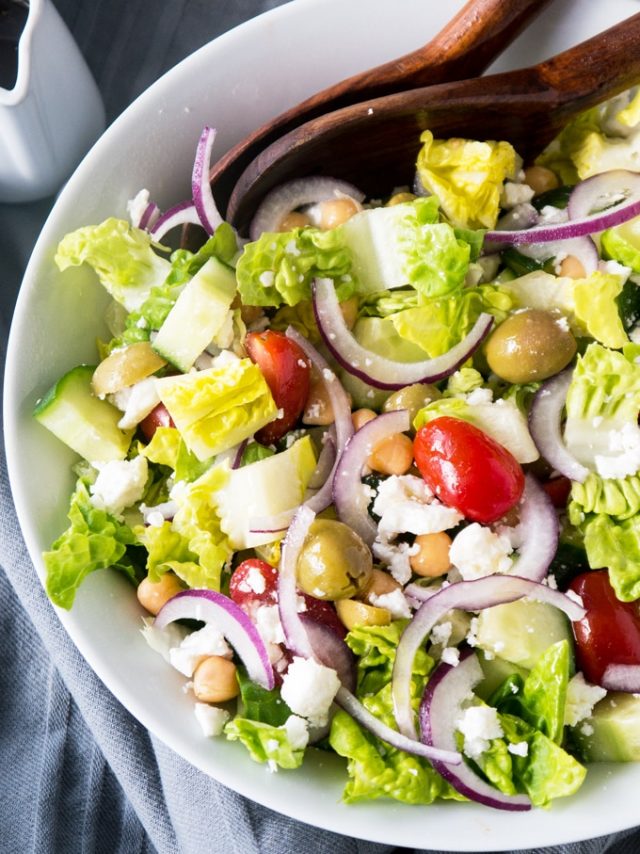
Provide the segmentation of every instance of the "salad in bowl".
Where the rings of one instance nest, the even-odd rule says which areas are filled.
[[[640,134],[640,93],[633,90],[576,119],[533,163],[524,163],[509,142],[422,137],[414,183],[370,200],[348,183],[324,177],[294,180],[267,195],[244,238],[220,217],[206,179],[216,132],[203,129],[193,165],[192,198],[161,212],[145,188],[111,218],[74,229],[59,242],[54,260],[60,271],[87,264],[109,297],[93,363],[72,364],[39,400],[33,417],[77,454],[68,526],[44,554],[47,593],[56,605],[68,610],[87,575],[107,567],[124,575],[145,614],[140,630],[151,647],[181,674],[204,737],[234,740],[272,771],[293,775],[310,749],[344,758],[345,802],[386,798],[409,804],[472,800],[492,809],[522,812],[572,796],[583,786],[590,763],[640,760],[640,427],[640,173],[635,171]],[[190,248],[174,248],[186,223]]]

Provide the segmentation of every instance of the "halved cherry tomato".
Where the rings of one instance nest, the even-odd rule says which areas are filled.
[[[562,475],[551,479],[542,484],[542,487],[550,499],[555,508],[561,509],[565,508],[572,488],[572,484],[570,479]]]
[[[587,612],[584,618],[573,623],[573,630],[576,641],[576,664],[590,683],[599,684],[608,664],[640,665],[640,611],[637,603],[623,602],[618,599],[609,581],[608,571],[604,569],[582,573],[572,580],[568,588],[579,595]]]
[[[428,423],[417,432],[414,442],[414,457],[418,468],[428,486],[443,503],[455,508],[467,518],[485,524],[497,521],[520,500],[524,487],[524,474],[519,464],[509,451],[475,426],[465,421],[448,416],[443,416]]]
[[[231,576],[230,580],[229,589],[231,599],[244,610],[255,604],[262,605],[273,605],[277,600],[277,588],[278,570],[263,560],[256,558],[249,558],[240,563]]]
[[[305,406],[309,394],[310,380],[310,368],[306,355],[299,346],[282,333],[270,330],[257,333],[249,333],[246,337],[245,346],[252,361],[258,365],[264,376],[276,404],[282,415],[264,427],[256,433],[256,439],[263,444],[272,444],[284,436],[297,422]]]
[[[169,413],[164,404],[159,403],[151,411],[138,425],[145,438],[149,441],[152,439],[155,432],[158,427],[176,427]]]

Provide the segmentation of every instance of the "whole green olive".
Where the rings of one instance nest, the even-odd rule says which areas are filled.
[[[370,550],[358,534],[342,522],[328,519],[316,519],[311,526],[302,548],[297,564],[297,575],[298,585],[302,591],[316,598],[326,600],[337,600],[350,598],[358,594],[368,586],[372,576],[372,556]]]
[[[576,342],[570,331],[565,316],[537,309],[527,309],[516,313],[507,318],[491,335],[486,346],[486,359],[491,370],[498,376],[511,383],[524,383],[543,380],[556,374],[569,364],[576,352]]]
[[[389,412],[405,409],[409,412],[411,424],[420,410],[431,402],[440,398],[442,393],[433,385],[422,383],[415,383],[392,393],[386,400],[383,405],[383,412]]]

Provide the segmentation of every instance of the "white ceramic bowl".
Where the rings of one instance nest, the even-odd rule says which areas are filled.
[[[27,545],[40,576],[43,572],[40,554],[66,525],[65,514],[73,481],[69,468],[74,456],[30,418],[35,401],[67,368],[94,357],[94,337],[102,330],[101,313],[106,300],[89,270],[73,270],[61,277],[51,261],[58,241],[68,231],[111,215],[124,216],[126,201],[145,186],[162,207],[190,196],[190,171],[197,139],[204,124],[218,127],[217,154],[269,117],[336,79],[413,49],[433,35],[462,4],[462,0],[440,3],[406,0],[297,0],[233,30],[192,55],[145,92],[96,144],[62,192],[36,246],[24,280],[10,337],[5,398],[6,440],[12,488]],[[274,774],[251,761],[243,748],[223,740],[203,740],[190,701],[181,690],[183,679],[146,646],[139,632],[141,614],[129,585],[114,572],[96,573],[83,584],[72,611],[59,613],[66,629],[103,682],[144,725],[197,767],[246,796],[302,821],[349,835],[397,845],[476,851],[541,846],[587,838],[636,825],[638,817],[635,793],[640,785],[640,766],[630,765],[592,767],[578,796],[555,803],[551,810],[509,814],[470,804],[447,803],[430,807],[409,807],[388,800],[348,807],[339,802],[343,784],[342,761],[321,752],[309,757],[300,771]],[[636,0],[557,0],[495,66],[504,69],[540,60],[638,11]]]

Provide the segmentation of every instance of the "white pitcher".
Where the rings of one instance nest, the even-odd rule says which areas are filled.
[[[30,0],[27,19],[19,41],[16,84],[10,89],[0,87],[0,202],[17,202],[34,200],[53,194],[58,190],[82,157],[104,129],[105,115],[100,93],[74,40],[50,0]]]

